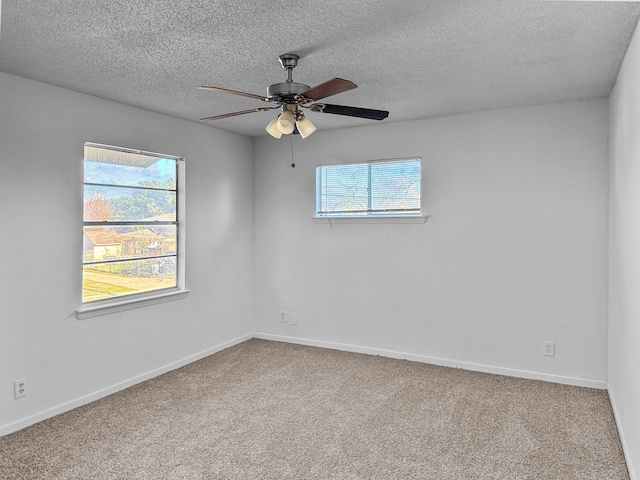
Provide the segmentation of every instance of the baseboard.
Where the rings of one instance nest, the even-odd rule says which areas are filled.
[[[618,432],[622,447],[626,462],[629,475],[631,480],[640,480],[640,478],[636,474],[633,463],[631,462],[631,458],[630,453],[628,449],[628,444],[625,438],[625,433],[622,426],[622,423],[620,422],[618,410],[616,404],[615,398],[611,390],[608,387],[608,392],[610,401],[612,408]]]
[[[346,351],[414,361],[436,365],[494,374],[544,381],[562,384],[607,390],[607,382],[588,379],[507,368],[435,357],[388,350],[340,343],[277,335],[261,332],[255,332],[253,337],[262,339]]]
[[[84,396],[45,410],[0,427],[0,436],[6,435],[57,415],[74,409],[91,402],[107,396],[186,365],[211,355],[225,349],[253,338],[253,334],[249,333],[187,357],[128,379]]]
[[[193,362],[250,339],[255,338],[353,352],[414,361],[437,365],[508,376],[538,380],[570,385],[601,389],[607,389],[606,383],[587,379],[534,372],[453,360],[441,358],[362,346],[270,334],[262,332],[254,332],[236,338],[195,354],[128,379],[113,385],[81,397],[45,410],[5,425],[0,426],[0,437],[22,429],[39,422],[99,399]],[[632,475],[632,480],[638,479]]]

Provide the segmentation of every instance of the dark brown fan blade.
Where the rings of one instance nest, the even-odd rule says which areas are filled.
[[[389,112],[387,111],[339,105],[325,104],[313,104],[309,106],[312,111],[349,116],[377,120],[382,120],[388,117]]]
[[[199,120],[203,121],[214,120],[226,118],[250,113],[271,110],[279,108],[280,107],[267,108],[263,107],[253,109],[235,112],[209,117],[202,118]]]
[[[351,81],[339,78],[334,78],[332,79],[317,85],[302,93],[305,98],[312,100],[317,100],[353,89],[358,87],[357,85]]]
[[[219,87],[207,86],[199,86],[198,88],[203,90],[218,91],[216,92],[227,93],[242,96],[268,102],[271,100],[266,97],[248,93],[227,89]]]

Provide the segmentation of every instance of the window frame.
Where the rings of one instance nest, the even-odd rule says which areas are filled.
[[[421,156],[416,156],[384,159],[368,160],[358,160],[329,163],[317,164],[315,171],[315,212],[312,218],[314,223],[414,223],[425,223],[430,216],[424,212],[423,196],[423,160]],[[405,213],[389,211],[391,212],[370,214],[357,211],[352,214],[319,214],[319,206],[321,202],[320,188],[318,180],[318,172],[320,168],[336,166],[363,165],[367,165],[369,173],[371,165],[375,164],[417,160],[420,162],[420,212]],[[370,178],[367,179],[370,186]]]
[[[76,310],[76,314],[79,319],[89,318],[180,299],[185,298],[190,291],[186,288],[185,256],[186,235],[185,220],[185,189],[186,163],[184,157],[116,146],[87,142],[82,147],[90,147],[175,160],[176,164],[176,258],[176,286],[143,292],[112,298],[89,301],[83,301],[80,291],[80,307]],[[82,169],[82,189],[85,185],[85,158],[83,152]],[[85,262],[81,257],[80,268],[80,284],[82,289],[82,279]],[[81,229],[84,236],[84,226],[97,223],[83,220]],[[84,192],[81,196],[84,205]]]

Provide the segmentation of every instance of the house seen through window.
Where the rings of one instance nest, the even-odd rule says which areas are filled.
[[[116,298],[178,287],[178,188],[179,158],[94,144],[85,144],[84,155],[84,199],[82,303]]]
[[[317,166],[316,171],[316,217],[322,217],[407,216],[416,216],[421,214],[421,158],[416,158]]]

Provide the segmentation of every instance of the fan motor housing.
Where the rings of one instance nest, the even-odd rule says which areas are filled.
[[[285,82],[269,85],[267,92],[268,97],[274,101],[288,103],[297,103],[295,100],[295,96],[299,95],[307,91],[311,88],[307,85],[293,82]]]

